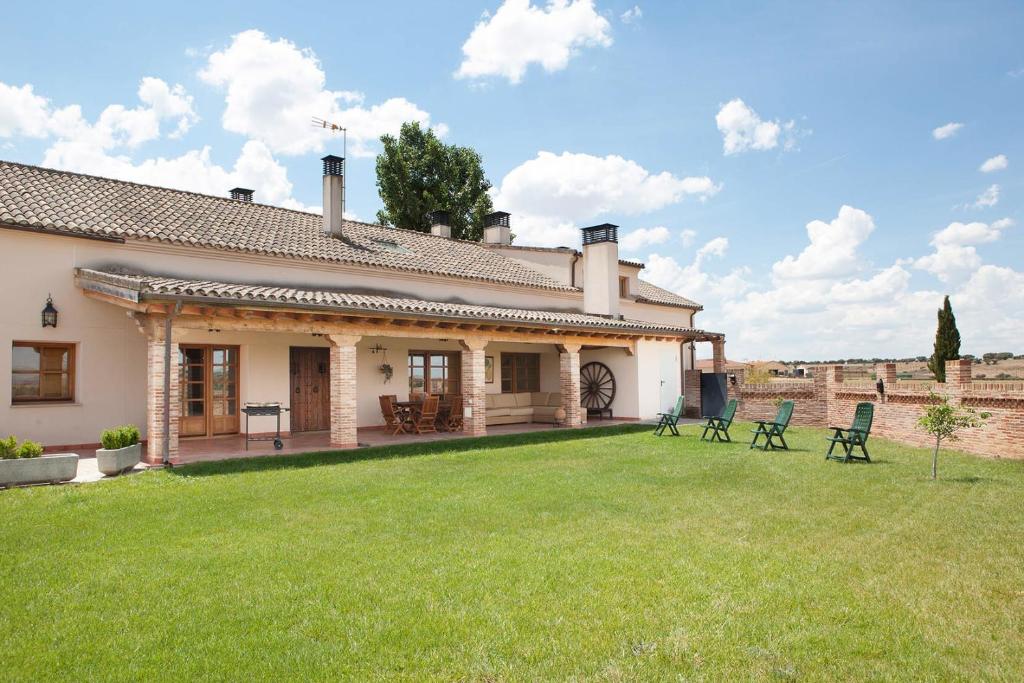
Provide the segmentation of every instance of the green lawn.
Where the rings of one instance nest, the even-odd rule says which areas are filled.
[[[764,454],[741,445],[702,444],[690,426],[679,439],[628,427],[549,434],[211,464],[148,473],[86,486],[45,487],[0,492],[0,679],[192,679],[311,680],[388,678],[453,680],[1022,679],[1024,673],[1024,463],[950,454],[940,460],[940,482],[928,480],[928,452],[874,440],[872,465],[825,463],[823,430],[790,429],[792,452]],[[735,425],[733,436],[746,437],[748,425]]]

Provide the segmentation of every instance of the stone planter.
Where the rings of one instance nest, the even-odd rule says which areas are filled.
[[[141,444],[134,445],[118,449],[100,449],[96,450],[97,466],[100,472],[107,476],[115,476],[134,467],[141,460]]]
[[[26,484],[43,483],[56,483],[68,481],[76,477],[79,455],[72,453],[46,455],[35,458],[0,460],[0,487],[7,487]]]

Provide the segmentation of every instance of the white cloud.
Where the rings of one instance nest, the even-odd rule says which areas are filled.
[[[940,140],[947,139],[955,135],[964,125],[963,123],[955,122],[951,122],[933,129],[932,134],[935,140]]]
[[[45,138],[49,133],[50,108],[47,99],[34,93],[32,85],[26,84],[20,87],[0,83],[0,137],[25,136],[35,138]]]
[[[564,152],[560,154],[542,151],[533,158],[512,169],[493,192],[495,207],[512,212],[517,243],[547,246],[570,245],[579,241],[577,223],[608,214],[634,215],[648,213],[679,202],[688,197],[696,197],[703,200],[716,194],[722,187],[705,176],[680,178],[668,172],[651,173],[634,161],[615,155],[600,157],[587,154]]]
[[[654,284],[701,303],[712,300],[741,295],[750,285],[745,279],[751,271],[743,267],[731,269],[725,276],[706,272],[705,267],[709,257],[724,258],[728,248],[728,239],[724,237],[716,237],[706,243],[696,252],[692,261],[687,265],[681,265],[673,256],[664,256],[654,253],[649,255],[645,268],[641,273],[642,278]]]
[[[620,249],[626,252],[636,252],[646,247],[667,242],[671,236],[669,229],[663,226],[658,226],[651,228],[641,228],[633,230],[620,237],[619,242]]]
[[[632,8],[628,9],[620,15],[620,19],[623,23],[630,24],[635,22],[642,18],[643,14],[642,10],[638,5],[634,5]]]
[[[796,257],[789,255],[782,260],[774,264],[772,272],[775,278],[792,280],[829,278],[837,278],[850,275],[860,270],[861,263],[857,255],[857,249],[876,228],[872,217],[864,211],[843,204],[836,218],[828,223],[820,220],[812,221],[805,226],[811,243]]]
[[[934,248],[934,252],[913,261],[914,267],[931,273],[945,283],[968,276],[982,265],[982,261],[974,245],[993,242],[1001,237],[1002,231],[1014,225],[1014,221],[1008,217],[988,224],[980,222],[963,223],[954,222],[935,234],[930,243]]]
[[[1005,170],[1008,166],[1008,158],[1003,153],[986,160],[979,168],[980,171],[984,173],[989,173],[1001,170]]]
[[[683,247],[688,247],[692,245],[696,237],[697,233],[695,230],[689,229],[683,229],[680,234],[680,239],[682,243]]]
[[[373,143],[383,134],[396,134],[403,122],[414,121],[430,126],[430,114],[404,98],[396,97],[366,107],[363,93],[348,91],[333,91],[325,88],[326,76],[315,54],[283,38],[273,41],[259,30],[248,30],[233,36],[229,46],[211,54],[198,75],[204,82],[226,89],[226,107],[222,118],[223,128],[264,142],[272,152],[283,154],[297,154],[322,151],[328,143],[335,148],[340,146],[340,140],[311,125],[311,117],[318,116],[348,129],[349,156],[361,157],[374,155]],[[447,127],[438,129],[443,134]]]
[[[715,118],[717,126],[723,137],[723,151],[726,156],[752,150],[769,150],[779,146],[781,137],[784,150],[790,150],[795,146],[796,138],[799,134],[794,121],[782,122],[778,120],[762,120],[758,114],[744,103],[742,99],[736,98],[721,106]]]
[[[462,46],[463,60],[454,77],[475,79],[491,76],[503,77],[513,84],[520,83],[530,64],[538,64],[549,73],[565,69],[572,58],[584,47],[609,47],[612,43],[610,23],[597,12],[591,0],[552,0],[543,8],[533,6],[530,0],[506,0],[493,15],[486,13]]]
[[[997,183],[990,186],[977,197],[973,205],[974,208],[988,208],[994,206],[998,203],[1000,194],[1000,187]]]

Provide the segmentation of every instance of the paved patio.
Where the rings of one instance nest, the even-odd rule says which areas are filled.
[[[333,450],[329,443],[329,431],[297,433],[284,439],[284,449],[275,451],[270,441],[252,442],[246,451],[244,435],[232,435],[209,438],[182,438],[179,443],[179,455],[174,464],[182,464],[238,458],[296,454]],[[379,428],[358,429],[359,447],[368,447],[462,439],[469,438],[461,433],[438,432],[434,434],[416,435],[405,434],[396,435]],[[103,479],[96,466],[95,449],[76,449],[80,456],[78,475],[72,482],[83,483]],[[511,425],[496,425],[488,428],[488,436],[561,431],[566,428],[543,424],[515,424]],[[612,426],[626,424],[638,424],[635,420],[608,419],[589,421],[582,429]],[[135,470],[140,471],[148,467],[141,463]],[[683,419],[680,423],[694,423],[699,421]]]

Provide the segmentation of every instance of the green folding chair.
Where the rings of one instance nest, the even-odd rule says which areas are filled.
[[[857,404],[853,421],[849,429],[830,427],[834,431],[834,435],[826,440],[831,442],[825,459],[843,462],[854,460],[871,462],[866,445],[872,427],[874,404],[869,402],[862,402]],[[844,453],[840,455],[833,455],[834,449],[837,444],[842,446]],[[861,455],[856,455],[853,450],[860,447]]]
[[[707,416],[701,439],[710,441],[731,442],[728,430],[735,416],[738,401],[732,398],[728,403],[720,416]],[[710,430],[712,433],[710,438],[706,438]]]
[[[679,436],[677,425],[678,420],[682,415],[684,408],[684,396],[679,396],[673,410],[667,413],[659,413],[660,420],[653,434],[657,436],[662,435],[666,427],[670,429],[672,435]]]
[[[781,449],[788,450],[788,445],[785,441],[784,435],[793,413],[795,403],[791,400],[781,402],[774,421],[755,421],[757,425],[756,429],[751,431],[754,435],[750,448],[760,448],[764,451],[770,449]],[[763,445],[759,445],[758,441],[763,436],[765,440]]]

